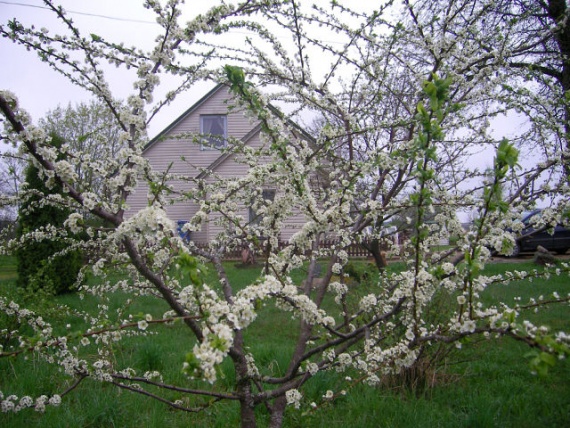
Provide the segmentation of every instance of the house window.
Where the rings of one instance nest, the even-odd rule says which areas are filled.
[[[200,133],[202,134],[204,143],[202,145],[202,150],[219,149],[226,147],[227,137],[227,119],[226,115],[200,115]]]
[[[257,213],[251,205],[248,210],[249,212],[249,223],[253,225],[259,224],[261,220],[261,215]],[[262,191],[263,202],[259,204],[261,205],[265,204],[274,200],[276,191],[274,190],[266,189]],[[253,206],[253,200],[252,203]]]

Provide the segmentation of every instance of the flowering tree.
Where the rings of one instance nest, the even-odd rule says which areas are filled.
[[[81,103],[73,107],[69,105],[65,108],[59,106],[45,115],[39,122],[39,126],[47,132],[56,134],[62,138],[68,146],[63,149],[71,155],[77,154],[83,158],[74,163],[78,182],[82,183],[83,188],[88,189],[94,193],[105,192],[105,184],[100,173],[94,166],[103,159],[114,158],[123,147],[119,146],[121,128],[115,125],[113,116],[105,104],[93,100],[88,103]],[[90,169],[86,171],[81,170],[84,164],[90,165]]]
[[[11,92],[1,92],[0,103],[6,126],[2,137],[21,147],[40,170],[47,186],[61,185],[66,190],[59,202],[72,210],[63,228],[33,231],[25,239],[61,239],[83,231],[89,238],[68,247],[97,251],[84,270],[103,277],[97,286],[87,286],[78,278],[82,291],[104,295],[121,289],[134,298],[147,295],[166,302],[170,310],[159,320],[146,316],[136,322],[103,306],[99,312],[82,314],[92,327],[76,336],[58,335],[48,321],[4,297],[0,298],[0,311],[32,327],[34,334],[2,331],[12,339],[0,352],[2,357],[35,353],[58,366],[77,383],[89,378],[153,397],[180,411],[198,411],[223,399],[240,403],[242,426],[256,426],[255,407],[267,406],[272,426],[281,426],[287,405],[303,407],[303,387],[318,373],[332,370],[357,372],[361,380],[374,385],[384,376],[412,366],[425,348],[437,343],[454,344],[471,335],[507,336],[527,343],[546,356],[536,364],[568,354],[568,335],[539,328],[524,320],[524,312],[539,305],[569,302],[566,296],[512,306],[503,301],[485,305],[481,297],[488,285],[526,276],[518,271],[501,276],[486,276],[482,270],[494,250],[508,254],[515,246],[520,213],[546,196],[551,205],[540,220],[547,226],[563,221],[562,214],[569,209],[563,156],[525,159],[514,144],[491,132],[490,119],[517,107],[506,94],[525,83],[509,70],[507,56],[516,25],[499,40],[497,32],[484,24],[492,11],[488,2],[429,2],[405,2],[403,8],[386,5],[379,10],[353,11],[333,1],[328,9],[302,7],[297,1],[246,1],[232,6],[220,5],[180,27],[178,1],[172,0],[165,5],[149,0],[144,5],[154,11],[163,32],[149,52],[110,42],[95,34],[85,38],[63,10],[46,1],[68,30],[66,37],[24,26],[15,20],[0,28],[1,35],[37,52],[52,66],[95,95],[110,111],[121,132],[116,157],[97,159],[77,153],[61,158],[42,129],[34,126]],[[183,242],[164,209],[173,191],[168,173],[153,171],[141,152],[147,141],[146,126],[161,108],[194,83],[205,78],[227,82],[238,103],[261,125],[267,149],[259,152],[238,145],[230,148],[251,168],[245,177],[206,183],[180,198],[195,198],[202,206],[187,227],[195,229],[214,219],[224,230],[205,250]],[[179,361],[184,372],[198,387],[171,384],[158,373],[142,373],[134,367],[118,367],[112,356],[115,345],[134,330],[144,335],[151,324],[159,327],[180,319],[193,335]],[[366,239],[373,224],[378,231],[386,220],[405,212],[412,213],[410,243],[390,249],[406,263],[404,272],[382,273],[372,287],[351,283],[345,272],[348,246]],[[247,332],[254,327],[262,306],[271,304],[291,314],[297,334],[285,372],[275,375],[257,361],[256,346]],[[224,249],[232,245],[262,246],[266,262],[260,279],[238,290],[222,264]],[[316,139],[308,141],[293,138],[298,130],[285,114],[270,104],[273,100],[294,104],[296,113],[318,112],[324,123]],[[133,93],[124,106],[111,94],[102,63],[136,70]],[[1,394],[3,411],[58,404],[67,392],[34,398]],[[272,201],[259,198],[255,210],[262,219],[251,225],[239,214],[238,204],[251,194],[260,194],[268,182],[280,189]],[[308,221],[284,246],[278,244],[279,232],[288,214],[301,211]],[[139,180],[148,182],[149,206],[127,218],[128,198]],[[107,193],[95,193],[81,184],[76,165],[105,178]],[[234,366],[235,382],[228,391],[202,386],[217,383],[221,363],[228,358]],[[206,398],[197,408],[150,392],[150,388]],[[163,74],[175,76],[180,84],[156,102],[153,95]],[[443,294],[453,301],[445,318],[433,317],[432,302]],[[463,231],[455,213],[463,208],[478,212],[471,230]],[[451,235],[458,237],[456,249],[434,253],[431,244]],[[250,34],[242,44],[230,44],[223,35],[237,28]],[[476,168],[467,164],[481,150],[491,153],[492,163]],[[555,138],[559,128],[533,121],[533,132]],[[220,281],[204,283],[202,262],[212,264]],[[109,266],[123,266],[129,280],[104,277]],[[292,282],[291,273],[305,266],[308,276],[301,286]],[[97,358],[85,358],[81,345],[97,342]],[[85,221],[91,215],[106,221],[110,228],[94,228]],[[325,250],[318,244],[326,237],[335,237],[336,247]],[[322,277],[315,281],[317,261],[327,260]],[[542,92],[530,90],[528,99],[541,100]],[[280,88],[273,92],[257,90],[262,85]],[[12,241],[4,251],[12,251],[21,243]],[[281,42],[280,30],[293,42]],[[565,265],[555,273],[568,274]],[[257,165],[260,155],[268,162]]]
[[[1,154],[0,163],[0,198],[2,198],[2,202],[0,205],[0,219],[8,221],[13,221],[17,215],[14,197],[17,193],[22,179],[24,163],[15,152],[7,151]]]
[[[539,125],[532,127],[526,140],[533,140],[537,143],[527,149],[535,151],[543,151],[551,157],[559,156],[563,158],[564,175],[570,177],[568,158],[570,113],[565,95],[570,89],[570,65],[569,61],[570,47],[570,27],[568,21],[568,5],[566,0],[549,0],[545,2],[520,0],[513,2],[498,2],[491,5],[490,19],[501,27],[506,27],[514,36],[507,57],[509,70],[519,78],[527,82],[532,82],[533,90],[529,91],[528,85],[505,88],[510,103],[525,114],[531,122]],[[536,98],[533,94],[537,92],[548,96]],[[548,134],[539,131],[544,128],[551,130]],[[526,100],[533,100],[531,106]]]

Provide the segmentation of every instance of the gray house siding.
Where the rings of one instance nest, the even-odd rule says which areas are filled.
[[[216,177],[237,178],[247,175],[247,166],[235,161],[233,154],[227,154],[215,149],[205,149],[196,139],[200,132],[200,115],[226,115],[227,135],[241,140],[251,147],[261,147],[262,141],[258,127],[239,109],[227,109],[231,103],[231,96],[225,86],[218,85],[177,119],[149,143],[143,154],[149,161],[155,171],[164,172],[168,170],[170,174],[184,176],[199,177],[212,182]],[[175,221],[187,221],[195,215],[200,207],[189,201],[171,203],[165,207],[168,217]],[[148,205],[148,186],[142,180],[127,202],[130,208],[127,212],[127,217]],[[212,217],[209,222],[202,225],[202,230],[192,233],[192,240],[199,242],[208,242],[222,231]],[[305,222],[304,215],[296,214],[289,219],[281,235],[281,240],[288,240]],[[191,191],[193,183],[174,179],[168,183],[177,192]],[[248,212],[248,204],[245,200],[241,213],[247,220]],[[275,186],[268,185],[268,189],[275,188]]]

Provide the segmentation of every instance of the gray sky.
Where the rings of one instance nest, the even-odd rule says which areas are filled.
[[[22,107],[30,113],[34,121],[44,116],[47,111],[55,108],[59,105],[64,106],[91,99],[91,94],[80,88],[39,60],[34,52],[30,52],[8,40],[1,38],[0,43],[0,89],[12,91],[16,94]],[[124,42],[126,46],[151,47],[161,28],[155,22],[153,13],[142,7],[142,0],[61,0],[60,3],[87,37],[92,33],[99,35],[111,41]],[[0,0],[0,21],[3,25],[15,17],[25,25],[33,24],[38,29],[44,27],[55,33],[60,24],[54,17],[54,13],[47,9],[41,0]],[[162,112],[152,123],[149,132],[151,137],[159,132],[208,90],[209,86],[206,84],[186,94]],[[110,80],[114,94],[121,98],[127,97],[132,91],[132,78],[128,80],[114,67],[108,66]],[[197,7],[186,5],[186,11],[182,18],[188,21]],[[201,1],[198,11],[202,11],[211,3],[207,1]]]
[[[18,96],[21,106],[27,110],[35,121],[43,117],[48,110],[91,99],[90,93],[74,85],[67,79],[39,60],[34,52],[30,52],[6,39],[0,39],[0,88],[10,90]],[[60,0],[59,2],[69,14],[86,37],[93,33],[103,37],[110,41],[123,42],[128,46],[150,48],[161,29],[155,22],[154,13],[143,8],[141,0]],[[63,33],[54,13],[46,9],[41,0],[0,0],[0,22],[4,24],[15,17],[25,25],[33,24],[37,28],[46,27],[52,33]],[[154,119],[149,129],[149,136],[153,137],[208,91],[212,84],[205,83],[180,96],[177,100],[167,107]],[[107,66],[109,80],[114,94],[120,98],[125,98],[132,93],[132,83],[135,79],[112,66]],[[204,11],[219,1],[205,0],[199,1],[187,0],[183,8],[182,22],[188,21],[196,14]],[[519,122],[503,118],[495,121],[498,132],[502,136],[509,133],[508,128],[516,128]],[[376,3],[371,1],[352,0],[347,4],[368,7]],[[233,41],[239,40],[233,33]]]
[[[58,105],[62,107],[91,99],[90,93],[74,85],[67,79],[39,60],[34,52],[30,52],[6,39],[0,39],[0,89],[9,90],[15,93],[19,99],[21,106],[29,112],[35,122]],[[161,29],[155,22],[154,13],[143,8],[141,0],[60,0],[59,2],[69,14],[86,37],[93,33],[113,42],[124,42],[126,46],[135,46],[143,48],[150,48]],[[54,13],[46,9],[41,0],[0,0],[0,21],[3,25],[15,17],[25,25],[33,25],[37,28],[47,27],[51,34],[64,33]],[[149,128],[149,137],[156,135],[208,91],[212,87],[212,83],[204,83],[181,95],[169,106],[164,108],[159,115],[154,118]],[[125,98],[133,92],[132,83],[134,79],[112,66],[107,66],[109,80],[114,94],[120,98]],[[203,12],[219,1],[215,0],[187,0],[183,8],[182,22],[188,21],[198,13]],[[520,127],[521,122],[513,117],[496,119],[493,124],[498,137],[508,136]],[[473,158],[473,162],[484,168],[491,165],[493,156],[491,153],[481,153]],[[347,5],[368,8],[377,3],[369,0],[348,0]],[[241,40],[236,34],[231,34],[234,42]]]
[[[92,97],[89,93],[74,85],[37,58],[35,53],[28,51],[8,40],[0,39],[0,58],[2,62],[0,69],[0,88],[10,90],[18,96],[21,104],[32,116],[35,121],[44,116],[47,111],[57,107],[88,100]],[[155,14],[142,6],[143,0],[56,0],[69,14],[86,37],[93,33],[110,41],[123,42],[128,46],[151,48],[155,38],[162,29],[155,22]],[[49,29],[51,34],[64,32],[53,12],[47,9],[41,0],[0,0],[0,22],[4,24],[15,17],[25,25],[34,25],[38,29],[44,27]],[[213,85],[207,83],[196,87],[181,96],[152,121],[148,136],[153,137],[208,91]],[[131,85],[134,79],[112,66],[108,66],[111,88],[116,97],[125,98],[132,93]],[[219,4],[218,0],[187,0],[182,9],[181,23],[193,18],[196,14],[204,12],[214,5]],[[377,6],[377,2],[368,0],[346,0],[346,4],[364,10],[371,9]],[[242,43],[244,33],[235,30],[229,33],[228,43]],[[285,43],[290,40],[290,34],[279,38]],[[328,4],[330,0],[312,0],[317,3]],[[326,61],[315,65],[326,67]]]

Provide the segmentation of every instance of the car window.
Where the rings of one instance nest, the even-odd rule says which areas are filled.
[[[523,218],[522,223],[526,226],[528,226],[538,221],[542,213],[541,211],[536,211],[538,212],[530,213],[526,213],[526,214]]]

